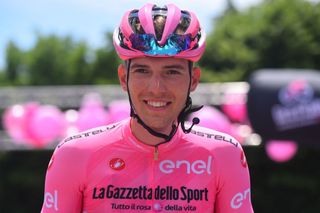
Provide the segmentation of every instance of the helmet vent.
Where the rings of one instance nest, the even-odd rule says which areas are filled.
[[[139,19],[138,14],[138,10],[133,10],[129,15],[129,22],[131,27],[135,34],[145,34],[145,31],[142,26]]]
[[[190,25],[191,20],[190,15],[189,13],[185,11],[181,11],[181,16],[180,21],[178,25],[175,30],[175,33],[181,35],[185,33]]]

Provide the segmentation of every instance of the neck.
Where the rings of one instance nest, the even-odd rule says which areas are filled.
[[[165,140],[165,139],[158,137],[155,136],[151,134],[140,124],[139,124],[137,120],[133,118],[131,118],[130,125],[132,133],[138,140],[147,145],[153,146],[157,146],[159,144],[164,142]],[[167,129],[160,131],[162,130],[156,130],[159,131],[161,133],[168,135],[171,131],[171,127],[168,127]]]

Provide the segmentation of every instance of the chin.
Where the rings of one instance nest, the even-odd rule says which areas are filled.
[[[155,122],[151,123],[148,123],[146,124],[154,130],[158,132],[165,133],[166,135],[166,133],[171,131],[172,126],[172,122]],[[164,125],[162,124],[167,123],[167,125]]]

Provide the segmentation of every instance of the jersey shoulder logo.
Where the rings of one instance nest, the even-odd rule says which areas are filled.
[[[236,147],[240,146],[239,145],[237,141],[232,137],[226,134],[221,133],[213,131],[207,131],[209,132],[196,130],[191,130],[191,133],[198,136],[205,138],[212,139],[215,141],[220,141],[229,143]]]
[[[110,160],[109,163],[110,168],[117,171],[123,170],[125,167],[125,161],[120,158],[114,158]]]
[[[95,135],[100,134],[115,128],[118,125],[109,125],[111,126],[107,126],[90,130],[91,131],[82,132],[78,134],[68,137],[61,142],[57,147],[58,149],[66,143],[72,140],[76,139],[85,138]]]

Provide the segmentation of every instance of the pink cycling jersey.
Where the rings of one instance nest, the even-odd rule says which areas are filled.
[[[67,138],[58,145],[49,163],[46,178],[44,200],[41,213],[53,212],[76,213],[135,212],[170,212],[229,213],[233,212],[244,213],[253,213],[250,197],[250,179],[246,159],[240,144],[233,138],[228,135],[212,130],[197,126],[188,134],[184,134],[180,128],[170,142],[155,147],[146,145],[137,140],[131,132],[130,118],[118,123],[93,129]]]

